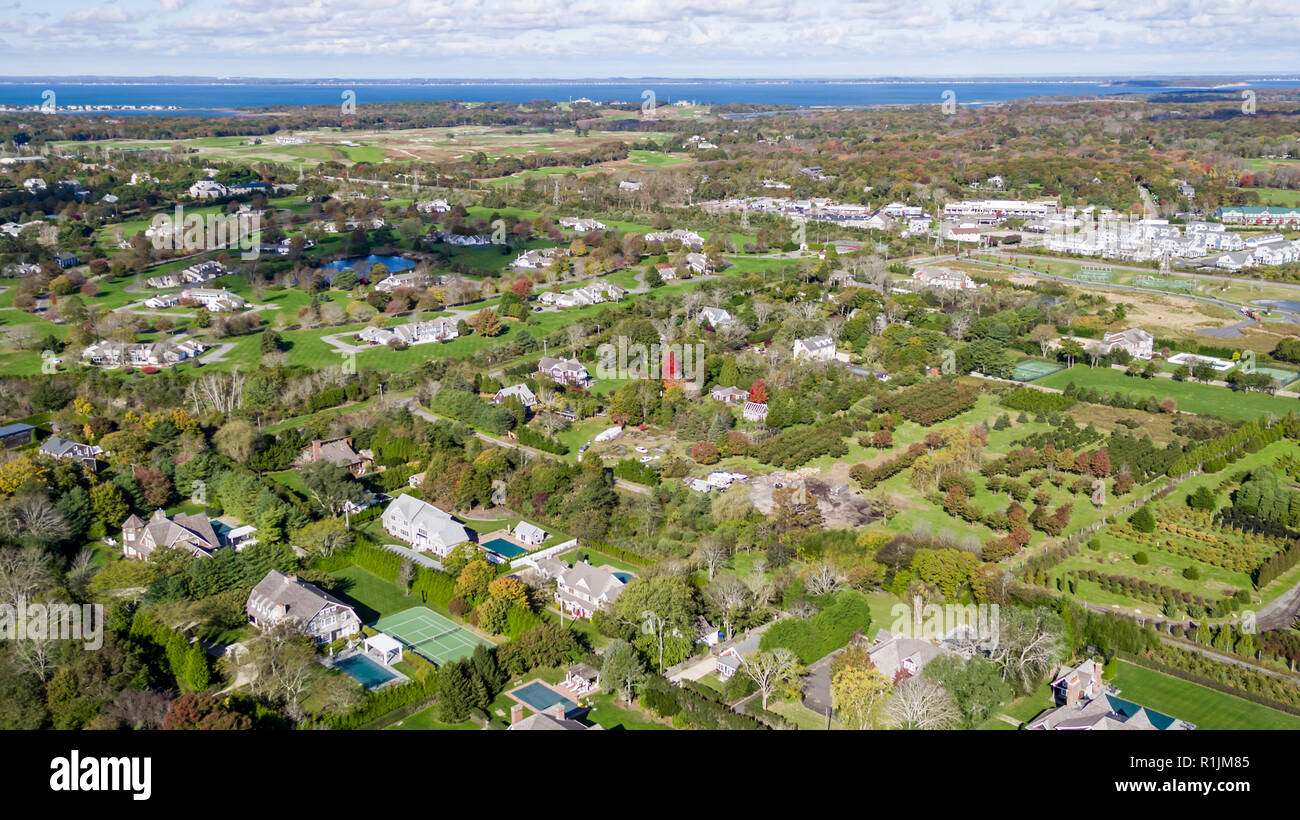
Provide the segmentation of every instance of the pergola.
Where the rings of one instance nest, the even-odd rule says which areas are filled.
[[[364,639],[364,644],[368,654],[373,652],[382,663],[389,666],[402,659],[402,644],[394,638],[381,632]]]

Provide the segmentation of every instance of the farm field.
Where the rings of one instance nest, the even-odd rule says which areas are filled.
[[[1167,397],[1175,400],[1180,411],[1241,420],[1248,420],[1270,413],[1280,416],[1299,408],[1296,400],[1254,392],[1234,391],[1228,388],[1186,381],[1180,382],[1170,379],[1150,380],[1129,376],[1122,372],[1108,368],[1093,368],[1078,363],[1074,367],[1046,376],[1034,382],[1036,386],[1064,389],[1072,382],[1078,387],[1092,388],[1108,392],[1119,392],[1139,397],[1153,397],[1160,401]]]
[[[1120,659],[1114,683],[1120,690],[1120,697],[1175,718],[1193,723],[1199,730],[1221,730],[1300,729],[1300,717],[1148,669]]]

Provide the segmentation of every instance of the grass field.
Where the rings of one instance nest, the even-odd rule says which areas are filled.
[[[1300,730],[1300,717],[1283,712],[1123,661],[1118,661],[1119,670],[1113,682],[1120,690],[1122,698],[1178,719],[1193,723],[1200,729],[1214,730],[1271,729]]]
[[[1281,417],[1298,406],[1295,400],[1251,392],[1233,391],[1229,388],[1186,381],[1180,382],[1169,379],[1145,379],[1129,376],[1122,372],[1108,368],[1093,368],[1077,363],[1074,368],[1063,370],[1037,380],[1036,385],[1061,389],[1073,382],[1079,387],[1089,387],[1113,393],[1117,391],[1137,397],[1174,398],[1180,411],[1244,420],[1251,420],[1269,412]]]

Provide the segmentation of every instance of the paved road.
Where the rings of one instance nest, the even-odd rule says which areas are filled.
[[[1281,630],[1289,628],[1300,620],[1300,582],[1289,590],[1260,609],[1256,615],[1256,626],[1261,631]]]

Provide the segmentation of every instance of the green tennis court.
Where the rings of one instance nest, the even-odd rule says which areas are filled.
[[[1300,374],[1296,372],[1279,368],[1264,366],[1257,366],[1256,372],[1264,374],[1278,380],[1284,386],[1300,378]]]
[[[1013,370],[1012,379],[1020,381],[1033,381],[1061,370],[1065,367],[1059,363],[1036,360],[1023,360],[1017,364]]]
[[[375,624],[375,628],[394,637],[422,656],[439,665],[471,655],[476,647],[487,642],[441,615],[425,607],[414,607],[381,619]]]

